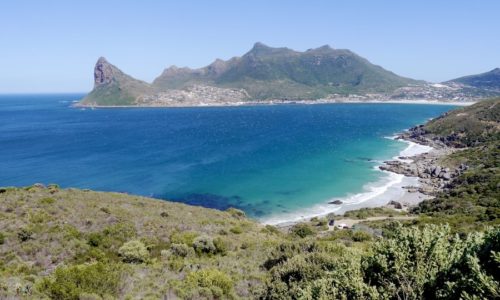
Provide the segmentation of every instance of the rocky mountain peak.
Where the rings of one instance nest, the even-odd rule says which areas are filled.
[[[96,87],[101,85],[105,85],[111,83],[113,80],[113,67],[104,57],[100,57],[96,63],[94,70],[94,86]]]

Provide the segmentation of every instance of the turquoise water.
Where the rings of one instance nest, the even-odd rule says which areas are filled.
[[[379,181],[385,175],[374,168],[381,161],[396,155],[407,146],[403,143],[384,138],[450,110],[452,106],[395,104],[348,104],[156,109],[141,108],[125,109],[79,109],[70,107],[71,102],[83,95],[3,95],[0,101],[0,186],[21,186],[36,183],[57,183],[64,187],[88,188],[106,191],[117,191],[156,197],[222,209],[232,206],[243,209],[252,217],[263,219],[299,211],[335,198],[361,192],[367,183]]]

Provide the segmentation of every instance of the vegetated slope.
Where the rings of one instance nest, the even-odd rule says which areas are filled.
[[[498,91],[500,91],[500,68],[496,68],[491,71],[475,75],[466,76],[450,80],[448,83],[458,83],[477,88]]]
[[[245,218],[241,211],[231,209],[225,212],[116,193],[102,193],[36,185],[28,188],[0,188],[0,298],[51,299],[157,299],[169,298],[194,299],[299,299],[430,299],[437,292],[442,300],[474,295],[482,299],[498,297],[500,231],[498,227],[483,233],[472,233],[461,238],[453,235],[447,226],[404,227],[396,223],[384,229],[384,238],[375,238],[370,227],[362,226],[355,230],[326,231],[326,219],[314,218],[309,222],[293,226],[287,234],[271,226],[263,226]]]
[[[500,98],[495,98],[480,102],[468,107],[456,109],[428,122],[423,128],[427,134],[434,135],[448,145],[455,147],[468,147],[478,145],[485,142],[492,141],[496,141],[500,140]]]
[[[326,46],[302,52],[295,51],[287,48],[273,48],[257,42],[252,49],[241,57],[233,58],[227,61],[217,60],[209,66],[199,69],[178,68],[172,67],[165,70],[152,84],[159,88],[182,88],[191,84],[207,84],[225,87],[245,89],[253,99],[315,99],[333,93],[368,92],[387,92],[416,81],[401,77],[374,64],[348,50],[336,49]]]
[[[468,169],[446,186],[444,190],[434,199],[422,202],[415,211],[430,216],[437,217],[426,221],[455,224],[464,230],[468,228],[481,227],[500,224],[500,97],[478,103],[471,106],[454,110],[437,119],[431,121],[423,127],[425,134],[450,146],[463,149],[441,159],[441,165],[454,166],[465,165]]]
[[[49,297],[56,299],[77,299],[83,294],[91,293],[123,297],[129,295],[136,299],[161,299],[166,295],[175,294],[187,298],[198,297],[199,293],[229,297],[238,295],[254,298],[264,275],[258,264],[263,263],[269,250],[280,240],[280,234],[245,218],[241,211],[231,210],[226,212],[116,193],[103,193],[72,189],[64,190],[54,186],[45,187],[34,186],[26,188],[5,188],[0,190],[0,299],[17,294],[38,298]],[[197,280],[214,280],[213,285],[206,287]],[[41,280],[46,274],[53,274],[52,280]]]

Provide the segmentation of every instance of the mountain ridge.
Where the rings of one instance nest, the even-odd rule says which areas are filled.
[[[185,67],[169,66],[150,84],[136,79],[126,74],[101,56],[97,62],[94,71],[95,86],[93,90],[83,99],[82,104],[109,105],[135,105],[148,99],[171,98],[172,90],[188,90],[195,86],[209,86],[218,88],[218,93],[223,93],[209,98],[223,98],[232,90],[243,90],[248,97],[238,98],[242,101],[276,99],[293,100],[326,98],[333,93],[346,94],[363,92],[388,92],[407,85],[421,83],[419,81],[399,76],[376,65],[347,49],[335,49],[327,45],[304,51],[298,51],[283,47],[270,47],[258,41],[252,48],[241,56],[233,57],[227,60],[217,59],[205,67],[193,69]],[[207,95],[194,95],[202,98]]]
[[[149,83],[134,78],[110,63],[103,57],[99,58],[94,69],[94,89],[79,102],[80,106],[211,106],[274,103],[291,103],[296,101],[319,102],[352,101],[419,100],[423,99],[457,101],[467,101],[500,95],[499,69],[477,75],[463,77],[438,84],[433,84],[400,76],[375,64],[347,49],[335,49],[328,45],[302,51],[298,51],[285,47],[271,47],[257,41],[252,48],[241,56],[236,56],[227,60],[217,59],[206,66],[199,68],[178,67],[174,65],[165,68],[159,76]]]

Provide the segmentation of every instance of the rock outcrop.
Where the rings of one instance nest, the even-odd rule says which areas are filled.
[[[97,62],[94,68],[94,87],[111,83],[113,79],[113,69],[112,65],[108,63],[106,59],[104,57],[100,57]]]

